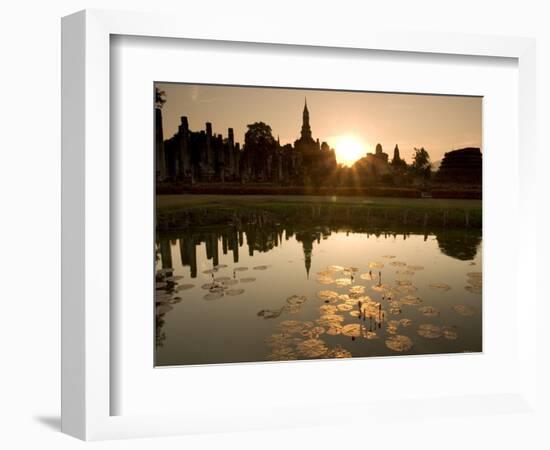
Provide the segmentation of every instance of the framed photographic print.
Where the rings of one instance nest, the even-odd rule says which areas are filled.
[[[155,365],[160,366],[422,354],[482,352],[482,154],[481,149],[482,97],[444,96],[166,83],[157,82],[155,87],[156,222]],[[382,144],[402,139],[387,153]]]
[[[535,251],[532,173],[534,163],[534,44],[530,39],[368,31],[360,36],[292,31],[281,37],[276,29],[222,27],[211,33],[197,23],[185,24],[167,15],[87,11],[63,18],[63,401],[62,431],[86,440],[363,422],[382,418],[390,424],[405,417],[489,416],[505,409],[528,415],[536,395],[536,330],[529,318],[536,305],[536,288],[526,280]]]

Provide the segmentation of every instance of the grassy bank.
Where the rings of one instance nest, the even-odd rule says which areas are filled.
[[[257,184],[225,183],[213,183],[189,185],[174,183],[162,183],[156,187],[158,195],[180,195],[184,194],[199,195],[251,195],[264,196],[268,195],[289,196],[333,196],[378,197],[407,198],[422,198],[422,190],[417,187],[373,186],[365,187],[295,186],[283,186],[265,183]],[[482,199],[481,186],[447,185],[433,185],[430,191],[432,198],[449,199]]]
[[[432,199],[370,197],[312,196],[233,195],[229,196],[215,195],[162,195],[156,197],[157,217],[157,230],[165,231],[193,226],[222,225],[226,224],[279,222],[335,225],[347,224],[355,226],[404,227],[443,227],[474,228],[481,229],[482,223],[481,200]]]

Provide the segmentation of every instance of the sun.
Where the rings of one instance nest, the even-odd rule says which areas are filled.
[[[336,138],[334,148],[335,148],[336,158],[338,163],[348,166],[352,166],[355,162],[366,154],[366,150],[362,141],[356,137],[351,135],[344,135]]]

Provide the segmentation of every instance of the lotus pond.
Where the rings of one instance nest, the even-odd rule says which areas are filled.
[[[246,362],[473,352],[482,352],[482,242],[480,229],[464,228],[424,229],[401,227],[373,227],[330,223],[325,225],[268,220],[259,216],[245,221],[233,218],[230,223],[192,227],[184,224],[171,232],[158,235],[156,245],[156,283],[155,306],[156,343],[155,362],[157,366]]]

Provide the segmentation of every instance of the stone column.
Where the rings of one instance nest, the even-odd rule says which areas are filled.
[[[163,130],[162,115],[162,110],[159,108],[155,108],[155,150],[156,172],[156,176],[158,180],[163,180],[166,176],[166,160],[164,148]]]
[[[189,142],[189,131],[188,120],[186,116],[182,116],[180,119],[179,134],[179,150],[180,164],[179,162],[180,171],[179,176],[184,177],[189,176],[191,167],[190,149]]]
[[[209,121],[206,124],[206,162],[209,167],[213,169],[213,163],[212,142],[212,125]]]
[[[228,159],[227,163],[228,167],[228,173],[233,180],[236,176],[235,164],[234,151],[234,133],[233,128],[228,128]]]

